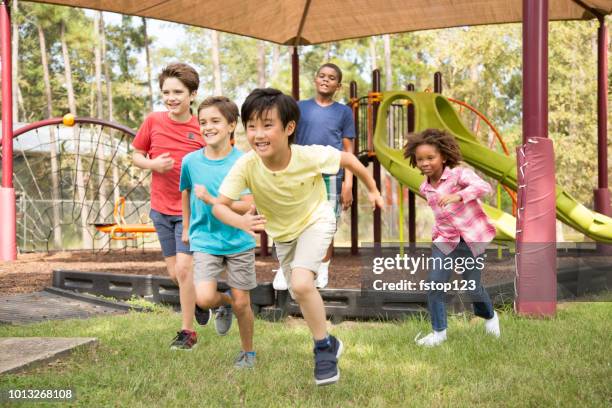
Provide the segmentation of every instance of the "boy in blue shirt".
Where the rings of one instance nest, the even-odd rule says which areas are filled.
[[[353,141],[355,134],[353,115],[350,108],[333,100],[335,93],[341,88],[342,72],[338,66],[332,63],[324,63],[317,71],[314,81],[317,95],[311,99],[299,101],[300,117],[296,133],[296,145],[316,145],[331,146],[341,151],[353,154]],[[337,221],[340,217],[341,211],[350,208],[353,199],[352,194],[353,177],[349,170],[345,172],[341,169],[337,174],[329,175],[323,175],[328,195],[328,200],[334,209]],[[318,270],[316,284],[317,288],[323,288],[327,286],[328,280],[328,270],[333,250],[333,240]],[[275,289],[280,290],[287,289],[287,285],[280,267],[273,282]]]
[[[189,300],[202,309],[216,308],[215,327],[219,335],[225,335],[229,331],[232,321],[232,311],[236,314],[241,338],[241,350],[233,365],[238,368],[252,368],[255,363],[255,353],[253,347],[254,316],[251,308],[249,290],[256,288],[255,262],[254,253],[255,239],[245,232],[222,223],[212,213],[212,207],[216,202],[219,187],[236,160],[243,154],[231,145],[230,139],[233,135],[239,115],[237,106],[226,97],[209,97],[202,102],[198,109],[198,118],[206,147],[185,156],[182,164],[180,182],[184,218],[183,241],[188,242],[193,253],[194,262],[193,283],[189,291]],[[241,201],[234,201],[231,206],[236,212],[246,213],[253,204],[250,195],[241,197]],[[221,293],[217,291],[217,277],[227,269],[227,281],[232,291]]]

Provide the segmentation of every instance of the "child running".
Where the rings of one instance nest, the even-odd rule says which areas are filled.
[[[338,66],[332,63],[325,63],[318,68],[314,80],[316,95],[311,99],[299,101],[300,119],[296,132],[295,144],[300,145],[316,145],[331,146],[341,151],[352,153],[355,134],[353,115],[351,109],[347,106],[334,101],[334,96],[342,86],[342,71]],[[353,199],[352,195],[353,177],[349,171],[345,172],[341,169],[337,174],[324,174],[324,179],[329,200],[334,209],[336,220],[339,221],[342,210],[348,210],[351,206]],[[325,288],[328,283],[328,271],[333,253],[333,239],[318,270],[316,284],[317,288]],[[280,267],[275,276],[273,285],[276,290],[287,290],[287,285]]]
[[[373,179],[356,157],[329,146],[297,146],[292,144],[300,113],[298,106],[292,98],[275,89],[255,89],[246,99],[241,109],[241,116],[252,150],[239,159],[221,185],[218,201],[213,208],[215,216],[223,222],[251,233],[264,230],[275,240],[277,257],[286,275],[290,293],[296,299],[314,340],[315,382],[318,386],[337,382],[340,377],[337,362],[343,350],[343,344],[339,339],[327,333],[325,309],[321,296],[315,287],[317,271],[335,232],[336,226],[335,214],[327,199],[322,173],[336,174],[341,166],[349,169],[367,186],[369,200],[372,205],[382,207],[382,199]],[[241,216],[229,207],[247,187],[252,192],[259,215],[255,215],[255,208]]]
[[[410,136],[405,148],[405,157],[409,159],[412,166],[418,168],[427,179],[420,185],[420,191],[434,212],[435,224],[432,230],[432,249],[433,267],[428,274],[428,282],[447,283],[454,269],[448,265],[455,265],[457,259],[462,258],[465,271],[461,279],[466,282],[469,295],[472,301],[475,315],[484,318],[486,332],[496,337],[500,337],[499,320],[488,294],[480,282],[480,277],[484,264],[483,254],[487,245],[495,236],[496,232],[483,210],[479,198],[491,192],[491,187],[471,169],[458,166],[462,158],[459,147],[453,136],[444,131],[436,129],[429,129]],[[418,345],[431,347],[439,345],[446,340],[447,320],[445,298],[445,290],[429,290],[428,295],[428,307],[434,331],[421,339],[415,339]]]
[[[254,248],[256,244],[254,238],[245,232],[222,223],[213,216],[212,211],[221,182],[242,153],[231,145],[230,140],[233,136],[239,115],[237,106],[225,96],[207,97],[198,108],[198,120],[207,146],[184,157],[181,170],[180,187],[182,192],[184,224],[183,240],[189,243],[193,252],[195,285],[191,283],[186,301],[195,302],[203,309],[216,309],[215,326],[218,335],[226,335],[232,325],[232,309],[237,317],[242,347],[234,363],[236,368],[253,368],[255,364],[255,352],[253,348],[254,317],[251,309],[249,291],[257,286],[256,282]],[[252,197],[243,195],[242,201],[233,201],[230,208],[241,214],[247,213],[252,204]],[[227,269],[228,275],[227,282],[231,289],[224,294],[217,292],[217,277]]]
[[[132,143],[134,149],[133,162],[135,166],[152,171],[150,216],[156,229],[169,276],[179,285],[182,315],[182,328],[171,343],[171,348],[190,350],[197,342],[196,332],[193,330],[194,302],[184,302],[189,297],[185,291],[188,285],[192,285],[192,256],[188,245],[182,242],[183,224],[181,194],[179,190],[179,178],[182,159],[186,154],[202,148],[204,144],[196,117],[191,114],[190,106],[196,96],[199,83],[199,75],[191,66],[183,63],[175,63],[164,68],[159,76],[159,84],[162,95],[162,99],[167,111],[150,113],[144,121]],[[207,322],[210,315],[209,310],[199,310],[198,321]]]

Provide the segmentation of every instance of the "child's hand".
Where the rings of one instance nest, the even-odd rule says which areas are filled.
[[[443,196],[438,200],[438,205],[442,207],[453,203],[459,202],[463,199],[460,195],[456,194],[451,194]]]
[[[372,210],[374,211],[377,207],[383,210],[384,202],[380,193],[377,189],[373,192],[368,192],[368,199],[370,202],[372,206]]]
[[[348,187],[348,183],[343,183],[342,186],[341,197],[342,209],[345,210],[349,209],[351,207],[353,200],[352,187]]]
[[[182,231],[181,239],[183,243],[188,244],[189,244],[189,234],[188,229],[185,229],[185,227]]]
[[[171,170],[174,165],[174,159],[171,159],[169,151],[161,154],[154,159],[152,159],[152,164],[151,169],[157,172],[162,174],[167,172]]]
[[[240,228],[242,229],[254,237],[256,236],[256,232],[264,231],[264,227],[266,220],[264,216],[256,214],[256,209],[253,204],[248,211],[242,216],[242,220],[243,226]]]
[[[207,190],[205,186],[203,185],[198,185],[196,184],[194,188],[194,192],[197,198],[203,201],[207,204],[212,205],[214,205],[214,201],[213,198]]]

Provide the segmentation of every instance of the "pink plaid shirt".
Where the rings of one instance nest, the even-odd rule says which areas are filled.
[[[434,214],[435,223],[432,229],[432,240],[441,251],[446,255],[452,252],[457,246],[461,237],[466,242],[473,255],[477,256],[483,253],[487,245],[496,235],[495,227],[489,221],[483,209],[479,198],[491,192],[491,186],[479,177],[472,169],[458,166],[454,168],[445,167],[437,188],[431,185],[428,178],[421,184],[420,191],[425,197]],[[462,201],[441,207],[437,203],[441,197],[450,194],[457,194],[462,197]]]

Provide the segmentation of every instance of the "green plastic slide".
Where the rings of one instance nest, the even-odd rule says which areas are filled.
[[[392,175],[409,188],[417,193],[423,177],[418,170],[411,167],[400,150],[390,148],[386,142],[387,138],[386,120],[391,102],[402,99],[410,100],[415,106],[415,132],[430,128],[446,129],[455,137],[459,144],[464,160],[477,169],[515,190],[517,186],[516,165],[515,158],[500,154],[479,143],[474,136],[464,125],[449,101],[444,96],[434,93],[398,91],[400,92],[383,92],[383,101],[378,111],[377,126],[374,137],[374,144],[377,157],[381,163]],[[593,212],[578,202],[561,188],[556,186],[556,206],[557,218],[578,231],[599,242],[612,243],[612,218]],[[515,218],[495,208],[484,205],[485,211],[497,228],[497,240],[515,239]]]

